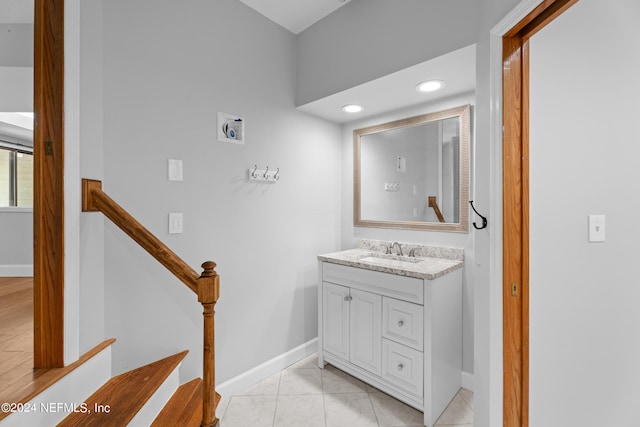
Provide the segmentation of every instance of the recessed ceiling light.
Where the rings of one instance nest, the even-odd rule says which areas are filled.
[[[348,104],[341,107],[344,112],[351,113],[357,113],[363,111],[364,109],[361,105],[353,104]]]
[[[419,83],[416,87],[417,92],[432,92],[440,89],[444,87],[445,85],[444,81],[438,80],[430,80]]]

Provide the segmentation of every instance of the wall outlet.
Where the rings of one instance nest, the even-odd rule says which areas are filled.
[[[183,181],[183,169],[182,160],[170,159],[168,161],[168,179],[171,181]]]
[[[588,220],[588,224],[589,232],[588,234],[589,242],[604,242],[606,237],[605,233],[606,229],[606,219],[605,215],[589,215]]]

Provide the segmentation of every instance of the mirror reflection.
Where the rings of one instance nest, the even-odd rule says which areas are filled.
[[[426,229],[468,232],[468,203],[469,125],[470,105],[414,117],[354,131],[355,189],[354,226]]]

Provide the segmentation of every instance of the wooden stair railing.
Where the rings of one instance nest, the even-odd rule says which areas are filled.
[[[102,190],[102,181],[82,179],[82,212],[101,212],[165,267],[195,293],[203,307],[204,329],[203,352],[203,381],[202,426],[207,427],[216,426],[218,421],[215,414],[220,397],[215,391],[214,308],[220,294],[220,282],[219,277],[215,270],[216,264],[212,261],[207,261],[202,264],[203,271],[200,275],[187,264]]]
[[[443,223],[446,221],[445,220],[440,210],[436,200],[436,196],[429,196],[428,199],[428,206],[433,208],[439,222]]]

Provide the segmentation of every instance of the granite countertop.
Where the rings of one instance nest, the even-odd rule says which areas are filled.
[[[317,256],[321,261],[388,273],[423,279],[435,279],[455,270],[462,268],[464,261],[464,251],[461,249],[432,247],[421,245],[402,244],[403,249],[408,253],[412,248],[417,256],[413,257],[401,256],[386,253],[379,249],[390,246],[390,242],[368,240],[359,242],[357,248]]]

